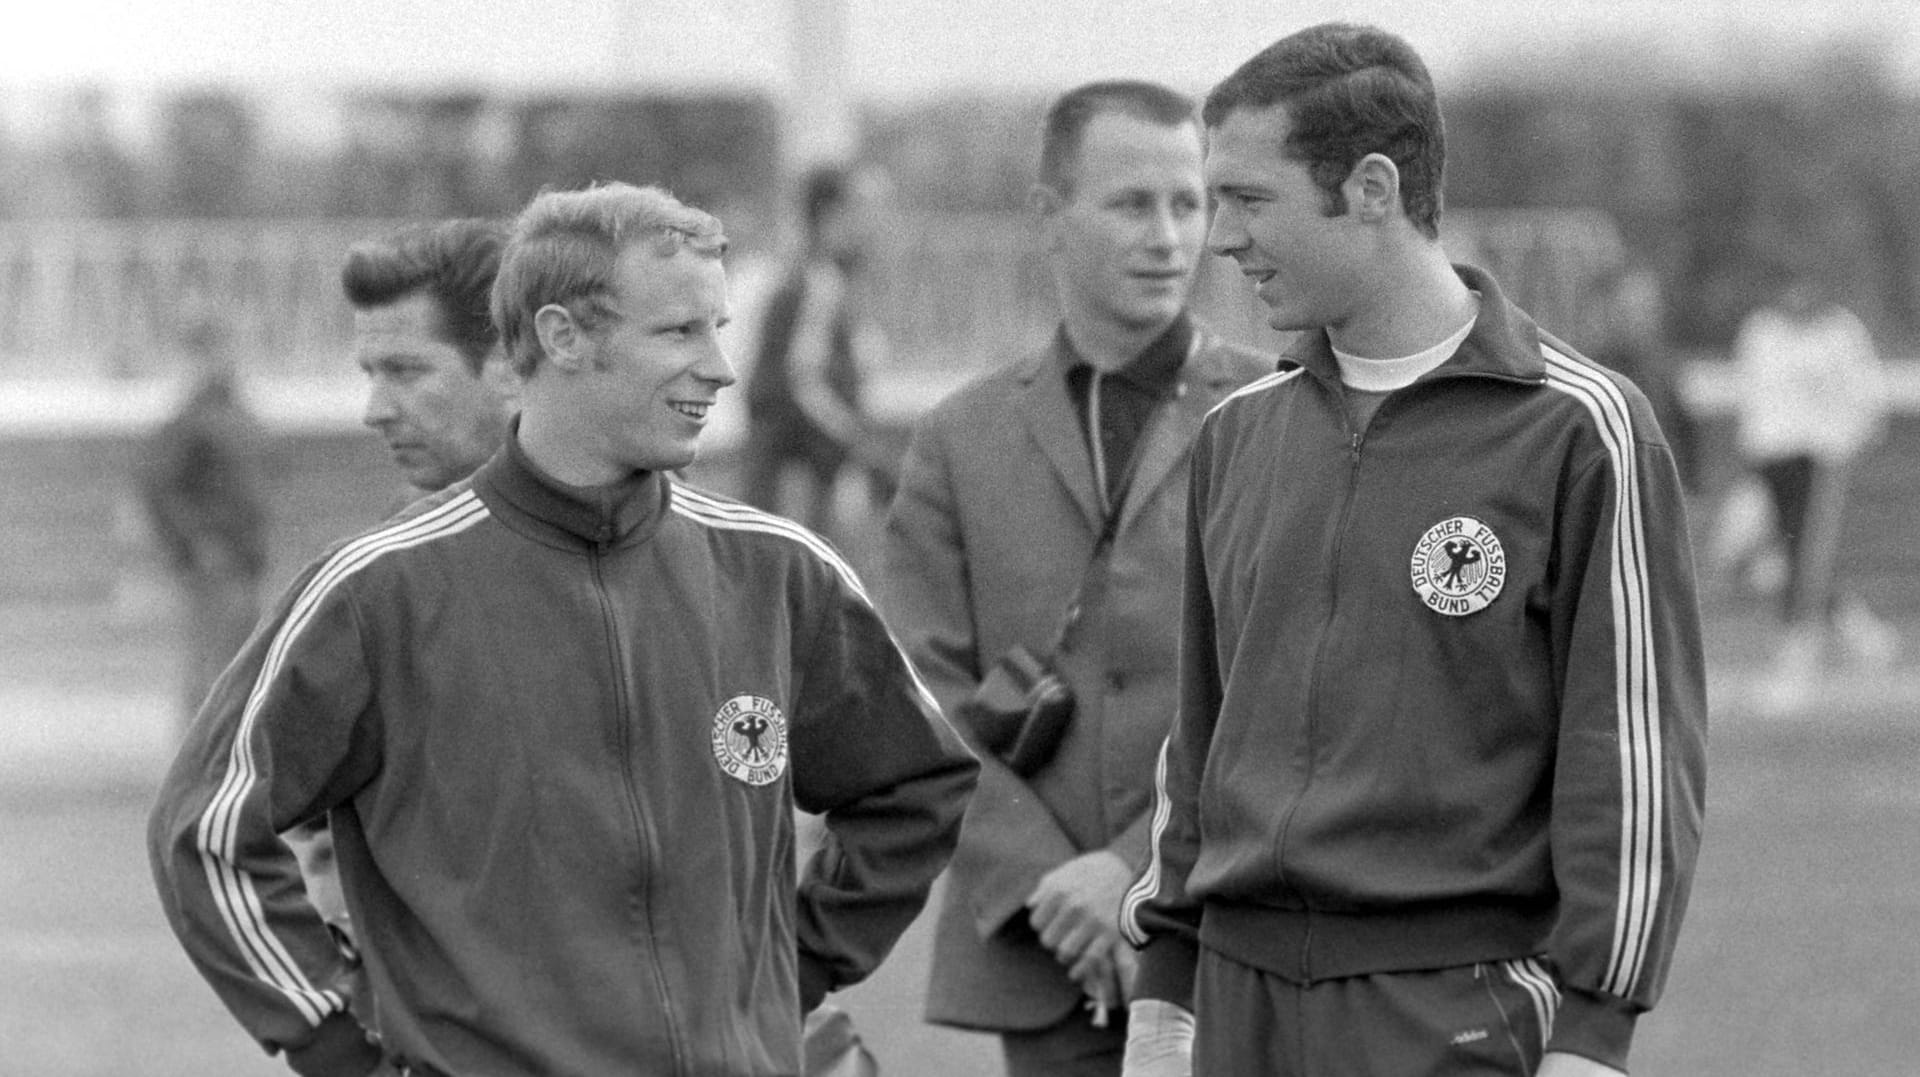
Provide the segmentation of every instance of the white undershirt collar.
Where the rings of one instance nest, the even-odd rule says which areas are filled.
[[[1408,356],[1388,359],[1364,358],[1333,347],[1333,353],[1338,364],[1342,383],[1351,388],[1368,392],[1390,392],[1410,385],[1427,372],[1436,368],[1452,356],[1477,323],[1478,310],[1477,295],[1474,315],[1446,338],[1427,348]]]

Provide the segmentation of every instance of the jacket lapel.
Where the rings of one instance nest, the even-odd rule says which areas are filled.
[[[1195,350],[1180,372],[1176,399],[1167,407],[1158,409],[1136,452],[1140,454],[1122,506],[1121,530],[1126,529],[1186,460],[1188,448],[1204,417],[1233,387],[1232,379],[1207,333],[1195,326]]]
[[[1028,360],[1022,375],[1025,391],[1021,397],[1025,424],[1061,483],[1080,510],[1091,531],[1098,533],[1101,521],[1091,462],[1078,422],[1073,420],[1074,410],[1068,395],[1058,359],[1056,343]]]

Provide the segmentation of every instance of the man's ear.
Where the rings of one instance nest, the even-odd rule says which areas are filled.
[[[1050,251],[1057,247],[1058,241],[1054,230],[1051,226],[1055,216],[1066,204],[1068,198],[1049,184],[1035,183],[1028,189],[1027,202],[1030,209],[1038,220],[1044,248]]]
[[[1389,220],[1403,212],[1399,189],[1400,179],[1397,165],[1387,156],[1378,152],[1365,155],[1352,169],[1343,184],[1343,191],[1351,214],[1361,221],[1371,223]]]
[[[590,342],[585,331],[568,309],[556,302],[540,307],[534,317],[534,329],[546,360],[562,370],[576,371],[588,369],[591,365]]]

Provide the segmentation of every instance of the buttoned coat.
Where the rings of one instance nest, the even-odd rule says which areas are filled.
[[[1234,389],[1273,369],[1274,361],[1198,328],[1172,400],[1157,409],[1134,450],[1138,456],[1110,550],[1091,577],[1058,667],[1078,700],[1073,724],[1053,759],[1024,781],[983,749],[979,790],[969,810],[938,920],[926,1013],[932,1022],[986,1030],[1038,1029],[1061,1021],[1083,996],[1028,925],[1023,904],[1045,872],[1083,852],[1109,848],[1137,871],[1145,865],[1154,760],[1173,717],[1189,449],[1205,414]],[[884,609],[947,714],[967,733],[957,707],[999,655],[1020,643],[1040,653],[1052,643],[1094,554],[1103,523],[1087,441],[1065,384],[1066,359],[1056,341],[972,382],[931,409],[914,431],[884,539]]]

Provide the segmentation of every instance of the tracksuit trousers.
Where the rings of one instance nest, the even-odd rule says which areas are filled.
[[[1300,984],[1232,960],[1202,946],[1195,987],[1196,1035],[1194,1077],[1532,1077],[1540,1063],[1560,995],[1549,970],[1539,959],[1489,962],[1431,971],[1379,973]]]

